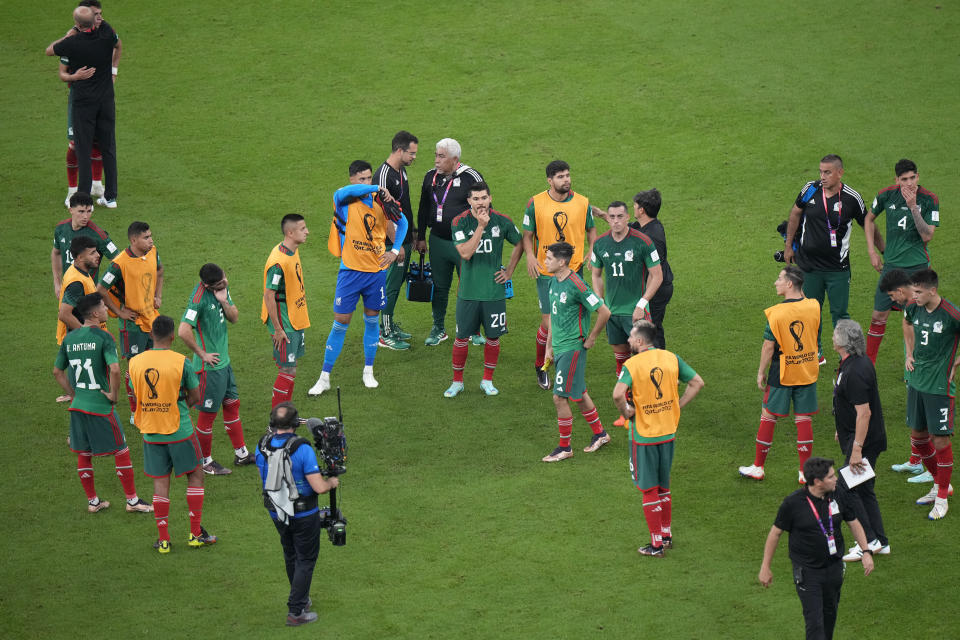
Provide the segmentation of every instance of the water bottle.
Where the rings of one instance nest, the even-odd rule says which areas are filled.
[[[505,294],[505,299],[511,299],[514,295],[513,288],[512,279],[508,279],[504,284]],[[504,270],[504,267],[501,263],[500,270]]]

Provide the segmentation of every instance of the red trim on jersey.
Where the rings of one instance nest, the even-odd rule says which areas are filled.
[[[105,231],[98,226],[91,220],[87,224],[86,226],[93,231],[98,234],[101,239],[107,239],[108,235]]]
[[[199,303],[203,295],[205,288],[202,282],[196,286],[194,294],[191,300],[191,302],[195,304]]]
[[[470,208],[460,214],[456,215],[451,222],[451,227],[458,225],[461,218],[471,213]]]
[[[58,226],[69,223],[72,223],[72,217],[69,217],[65,219],[58,222],[55,226]]]
[[[922,194],[931,197],[936,205],[940,204],[938,198],[935,193],[923,187],[918,185],[918,194]]]
[[[91,412],[89,411],[85,411],[81,409],[71,407],[66,410],[76,412],[83,414],[100,417],[109,417],[113,412],[104,414]]]
[[[629,230],[629,235],[640,239],[644,241],[649,244],[654,244],[651,238],[645,234],[638,230],[631,228]]]
[[[881,194],[891,191],[894,191],[899,190],[900,186],[899,184],[894,184],[882,189],[878,192],[878,195]]]
[[[571,391],[573,378],[575,373],[580,352],[578,349],[574,353],[571,359],[571,363],[567,373],[566,383],[564,389],[568,393]]]
[[[578,276],[576,272],[571,270],[569,278],[573,278],[572,279],[573,284],[577,287],[580,292],[583,292],[587,290],[587,287],[583,280]]]

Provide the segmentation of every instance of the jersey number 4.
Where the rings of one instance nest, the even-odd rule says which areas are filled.
[[[88,358],[84,360],[76,359],[69,360],[69,364],[74,367],[75,387],[79,389],[99,390],[102,387],[96,382],[91,359]],[[80,381],[85,372],[88,377],[90,382]]]

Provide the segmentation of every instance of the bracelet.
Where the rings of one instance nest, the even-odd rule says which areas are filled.
[[[114,66],[112,66],[112,75],[116,76],[117,74],[118,76],[118,67]]]
[[[874,551],[868,548],[866,549],[862,549],[861,552],[864,553],[869,554],[872,556],[874,555]]]
[[[863,447],[863,443],[855,440],[853,440],[853,445],[861,448]]]

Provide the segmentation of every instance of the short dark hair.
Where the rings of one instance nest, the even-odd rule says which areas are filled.
[[[798,266],[791,264],[784,266],[781,270],[785,275],[786,279],[797,289],[801,289],[804,281],[804,273]]]
[[[608,210],[611,208],[622,208],[627,209],[627,206],[625,202],[617,200],[610,203],[607,208]]]
[[[910,277],[910,281],[912,285],[927,288],[938,288],[938,274],[933,270],[928,268],[913,273]]]
[[[807,486],[812,486],[817,479],[823,480],[829,473],[830,468],[834,466],[834,460],[820,457],[810,457],[803,465],[803,473]]]
[[[203,284],[212,285],[217,283],[224,279],[224,273],[221,267],[214,263],[206,263],[201,268],[199,272],[199,276]]]
[[[894,269],[882,275],[878,284],[878,289],[882,292],[888,292],[896,290],[902,287],[910,286],[911,282],[910,275],[906,272],[900,269]]]
[[[899,177],[904,174],[910,172],[917,172],[917,165],[911,160],[905,158],[898,161],[895,166],[895,175]]]
[[[298,412],[294,404],[289,401],[284,401],[273,407],[270,413],[269,427],[274,430],[284,429],[282,430],[295,429],[300,425]]]
[[[820,163],[830,163],[838,165],[841,168],[843,168],[843,163],[842,159],[839,155],[835,154],[827,154],[821,159]]]
[[[565,242],[557,242],[546,247],[546,251],[549,251],[552,255],[568,264],[572,258],[574,251],[573,246]]]
[[[371,170],[372,172],[372,167],[369,162],[362,160],[354,160],[349,166],[348,172],[351,177],[360,173],[367,170]]]
[[[150,227],[148,223],[140,221],[133,221],[129,226],[127,231],[127,235],[128,239],[135,237],[137,237],[150,230]]]
[[[95,7],[101,9],[102,9],[101,3],[97,0],[82,0],[77,6]]]
[[[419,142],[418,138],[411,133],[405,130],[401,130],[395,134],[392,140],[391,147],[391,151],[407,150],[412,143],[418,144]]]
[[[71,240],[70,249],[71,254],[76,258],[78,255],[91,248],[97,248],[97,243],[90,237],[86,235],[77,235]]]
[[[70,208],[77,206],[94,206],[94,201],[91,195],[87,193],[78,191],[71,195],[69,200]]]
[[[490,195],[490,189],[488,184],[484,181],[480,181],[472,184],[468,189],[468,193],[471,194],[475,192],[485,191]]]
[[[302,215],[295,213],[291,213],[283,216],[281,223],[281,231],[285,234],[288,224],[294,224],[304,220],[304,217]]]
[[[153,322],[151,332],[154,339],[163,340],[172,336],[173,336],[175,327],[174,321],[171,317],[164,315],[159,315]]]
[[[74,313],[81,318],[85,319],[91,315],[94,309],[98,307],[103,301],[101,294],[97,292],[93,292],[82,297],[78,300],[74,308]]]
[[[570,168],[569,164],[564,161],[560,160],[555,160],[546,165],[546,177],[551,178],[558,173],[564,171],[568,171]]]
[[[656,218],[661,207],[662,201],[660,192],[655,188],[639,192],[634,196],[633,200],[639,207],[643,209],[647,216],[652,218]]]
[[[645,320],[640,320],[633,323],[632,329],[636,331],[646,344],[653,344],[656,336],[656,327],[652,322]]]

